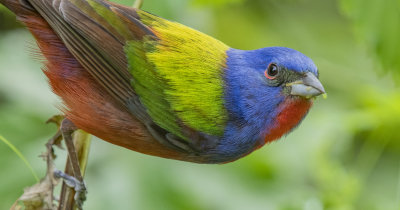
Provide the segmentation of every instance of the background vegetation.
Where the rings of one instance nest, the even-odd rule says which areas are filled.
[[[84,206],[88,209],[150,209],[182,210],[304,209],[308,210],[331,209],[349,210],[354,209],[400,209],[400,95],[398,84],[400,80],[400,1],[396,0],[220,0],[145,0],[144,9],[160,16],[183,23],[218,38],[234,48],[253,49],[268,46],[284,46],[296,49],[311,57],[320,69],[321,79],[329,95],[327,100],[318,99],[309,115],[293,133],[277,142],[271,144],[238,161],[224,165],[200,165],[163,159],[142,155],[95,139],[92,145],[86,180],[89,189],[88,200]],[[31,37],[4,8],[0,6],[0,133],[15,144],[32,164],[36,172],[41,176],[45,173],[45,163],[37,156],[45,149],[44,144],[55,131],[55,126],[43,123],[52,115],[59,113],[56,107],[59,102],[49,89],[44,76],[40,71],[40,62],[32,56],[31,48],[35,48]],[[0,209],[8,209],[21,194],[24,187],[34,184],[35,180],[23,163],[5,144],[0,143]],[[59,152],[59,168],[63,167],[65,153]],[[120,0],[121,4],[132,5],[132,0]]]

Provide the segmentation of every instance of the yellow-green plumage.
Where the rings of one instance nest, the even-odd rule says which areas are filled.
[[[168,21],[145,12],[102,0],[0,0],[0,2],[16,13],[19,18],[29,26],[46,58],[46,74],[54,91],[64,100],[66,117],[79,128],[110,142],[142,153],[181,160],[203,163],[221,163],[237,159],[289,132],[300,123],[313,103],[309,98],[325,92],[318,78],[318,70],[312,60],[299,52],[292,49],[281,47],[270,47],[251,51],[237,50],[229,47],[211,37],[177,23]]]
[[[97,0],[82,1],[78,0],[71,0],[71,3],[82,10],[94,20],[106,28],[123,43],[128,65],[128,70],[133,77],[132,85],[151,118],[161,127],[184,139],[188,139],[183,127],[220,137],[223,133],[227,119],[227,114],[224,105],[224,91],[223,76],[225,67],[227,46],[221,42],[209,36],[178,23],[169,21],[140,10],[135,11],[141,20],[137,24],[149,28],[154,35],[147,35],[139,39],[124,21],[129,19],[121,19],[120,8],[116,8]]]
[[[163,128],[169,130],[174,131],[174,134],[184,138],[176,121],[176,118],[171,111],[170,105],[165,98],[165,94],[163,90],[166,88],[165,83],[158,81],[161,79],[154,70],[154,66],[150,63],[147,62],[145,47],[141,41],[129,41],[125,48],[130,66],[131,72],[134,76],[132,84],[137,94],[140,95],[140,99],[147,109],[148,113],[157,124]]]
[[[212,135],[221,135],[225,126],[227,115],[224,106],[223,74],[226,56],[227,46],[213,38],[178,23],[168,21],[145,12],[138,11],[141,20],[145,25],[150,27],[158,39],[154,40],[129,41],[125,48],[130,66],[130,70],[134,78],[133,86],[140,97],[142,102],[155,122],[165,129],[175,131],[174,134],[184,137],[179,130],[181,122],[191,128]]]

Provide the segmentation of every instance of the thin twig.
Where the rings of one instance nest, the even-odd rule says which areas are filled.
[[[82,176],[84,177],[87,164],[90,147],[91,139],[90,140],[91,135],[81,130],[77,130],[74,134],[74,143],[78,158]],[[60,204],[58,209],[61,210],[71,210],[76,209],[75,201],[74,199],[75,193],[74,189],[73,189],[69,187],[63,182],[62,189],[60,197]],[[71,165],[70,158],[67,158],[66,168],[65,169],[65,173],[71,175],[73,174],[73,170]]]
[[[46,143],[47,152],[45,153],[47,154],[46,159],[47,171],[46,173],[48,177],[49,175],[50,180],[55,180],[53,172],[54,170],[54,160],[53,146],[55,141],[57,141],[57,139],[61,138],[61,131],[58,129],[57,133]],[[52,203],[53,204],[54,196],[54,194],[53,196],[55,186],[53,182],[54,181],[51,181],[50,188],[51,191],[50,195],[51,205]],[[53,210],[54,206],[52,205],[51,207]]]

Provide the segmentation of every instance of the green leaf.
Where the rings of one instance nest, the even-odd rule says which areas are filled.
[[[7,140],[2,136],[0,136],[0,141],[1,141],[7,145],[24,163],[29,169],[37,182],[39,182],[39,179],[37,175],[30,164],[24,156],[12,143]]]

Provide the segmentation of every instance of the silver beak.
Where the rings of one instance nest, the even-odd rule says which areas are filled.
[[[291,86],[291,95],[301,96],[307,98],[311,98],[325,93],[324,87],[322,85],[318,79],[312,73],[308,72],[303,78],[294,82],[287,84],[287,86]]]

